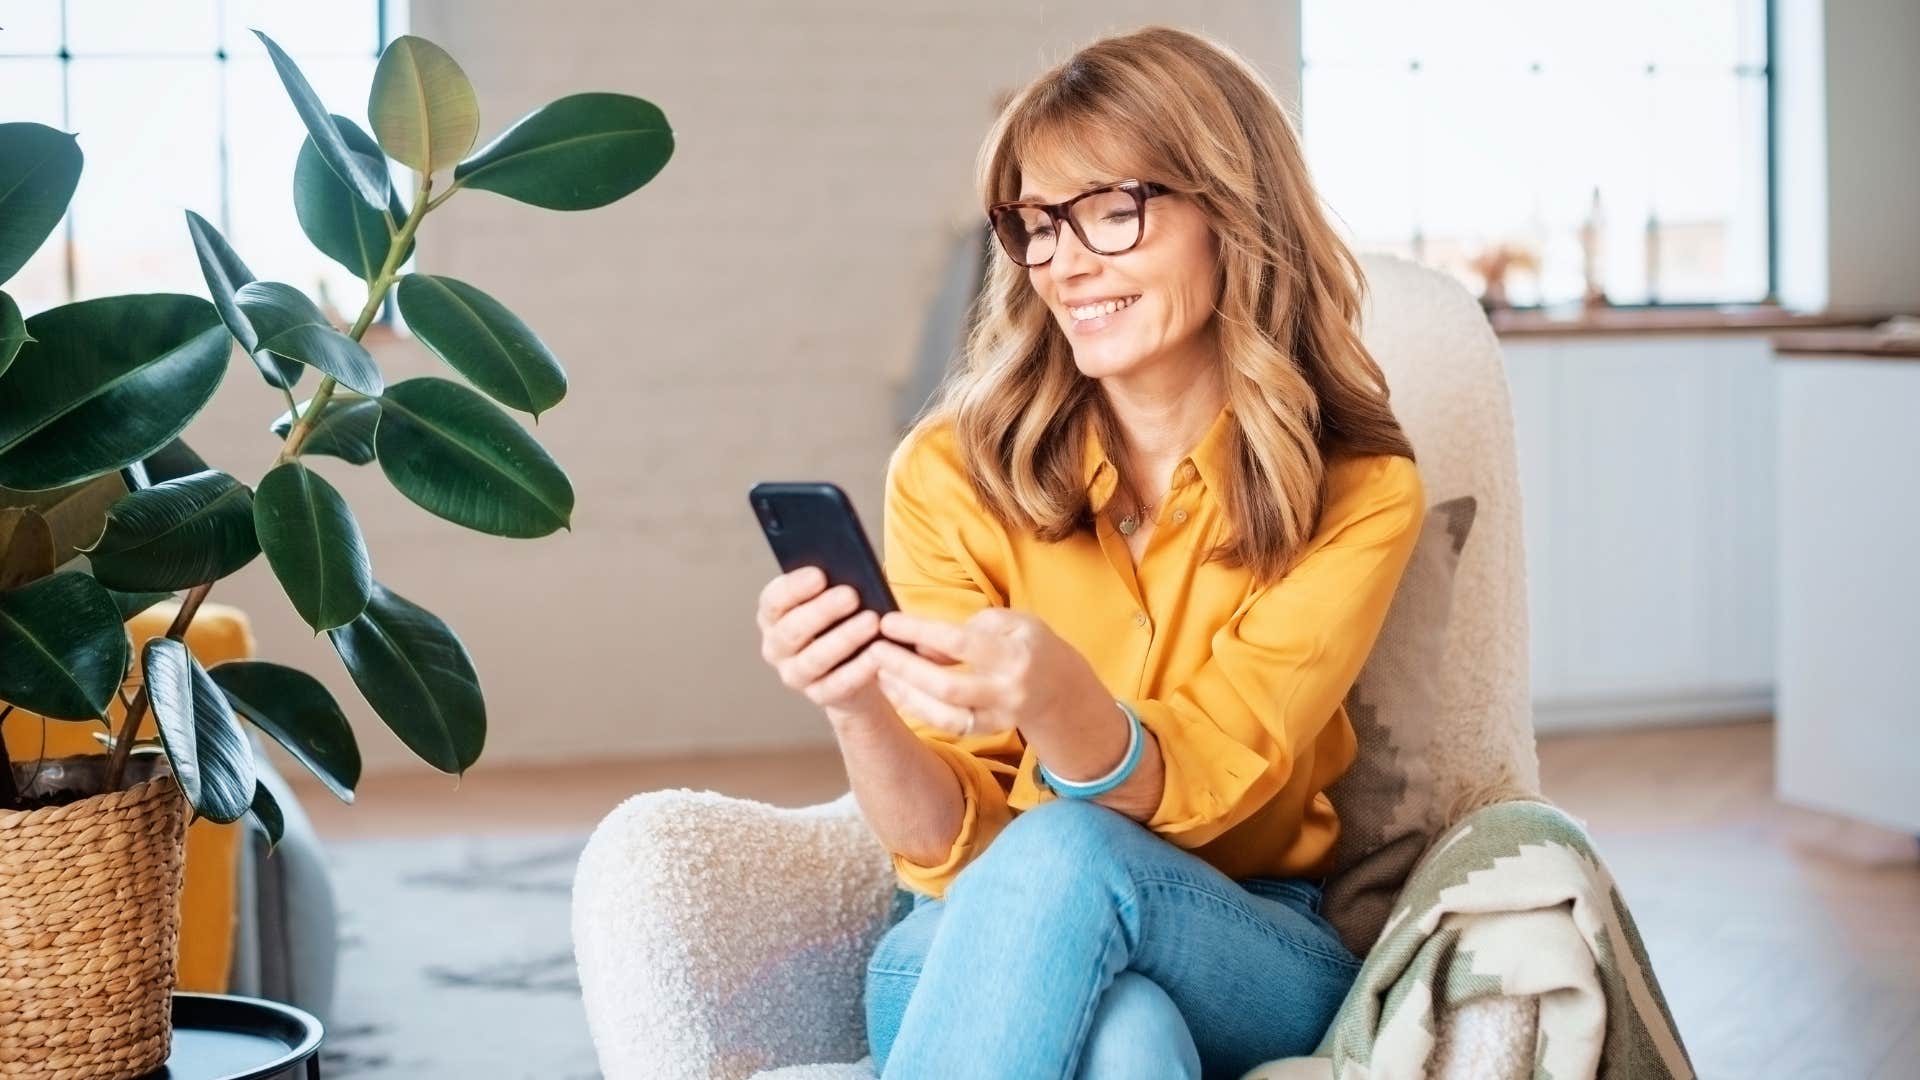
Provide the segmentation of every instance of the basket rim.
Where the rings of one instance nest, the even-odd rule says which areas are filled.
[[[95,793],[69,803],[23,810],[0,810],[0,833],[10,829],[57,822],[71,816],[84,816],[128,806],[140,805],[168,795],[180,796],[177,780],[170,768],[165,768],[154,775],[114,791]],[[67,755],[68,758],[100,757],[104,755]]]

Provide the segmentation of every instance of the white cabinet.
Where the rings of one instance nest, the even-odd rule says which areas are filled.
[[[1514,402],[1528,567],[1536,725],[1544,730],[1762,715],[1772,709],[1774,588],[1774,403],[1770,349],[1764,336],[1528,337],[1502,341]]]
[[[1790,801],[1920,833],[1920,477],[1920,360],[1783,357],[1778,363],[1779,586],[1777,772],[1780,794]]]

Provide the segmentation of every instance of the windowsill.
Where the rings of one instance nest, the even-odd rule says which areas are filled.
[[[1805,330],[1772,335],[1770,340],[1777,357],[1799,359],[1871,359],[1920,360],[1920,337],[1890,335],[1870,329],[1841,329],[1837,330]]]
[[[1715,307],[1608,307],[1587,311],[1574,309],[1562,314],[1536,309],[1506,309],[1490,313],[1489,320],[1501,338],[1596,336],[1765,334],[1774,331],[1865,327],[1881,320],[1874,316],[1829,314],[1824,312],[1792,312],[1771,304],[1752,304]]]

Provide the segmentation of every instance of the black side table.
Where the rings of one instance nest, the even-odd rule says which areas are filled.
[[[165,1064],[142,1080],[276,1080],[304,1062],[306,1080],[320,1080],[319,1048],[324,1034],[320,1021],[308,1012],[282,1003],[248,997],[176,991],[173,997],[171,1050]]]

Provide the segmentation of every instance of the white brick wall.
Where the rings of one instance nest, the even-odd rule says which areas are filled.
[[[1163,20],[1218,35],[1255,60],[1291,101],[1297,94],[1298,14],[1293,3],[992,2],[967,5],[863,0],[641,4],[608,0],[412,0],[412,30],[450,50],[480,90],[483,143],[521,113],[569,92],[613,89],[657,102],[676,128],[676,157],[652,184],[612,207],[573,215],[543,211],[482,192],[461,193],[426,223],[417,265],[472,282],[512,307],[553,346],[571,375],[570,397],[541,421],[536,434],[572,476],[579,497],[574,531],[531,542],[480,537],[426,515],[392,493],[377,473],[322,466],[355,503],[381,580],[448,619],[476,656],[492,727],[481,768],[519,761],[825,742],[829,737],[814,710],[759,661],[754,596],[777,570],[744,500],[760,479],[830,479],[849,490],[877,543],[884,463],[895,438],[892,406],[939,273],[947,229],[972,226],[972,163],[995,97],[1102,32]],[[370,770],[403,764],[411,757],[364,706],[326,645],[297,622],[262,563],[215,593],[253,613],[265,654],[319,673],[350,706]],[[257,431],[273,412],[245,360],[238,363],[207,423],[194,438],[213,461],[241,466],[271,456]],[[390,380],[434,371],[439,361],[410,345],[381,351]]]

